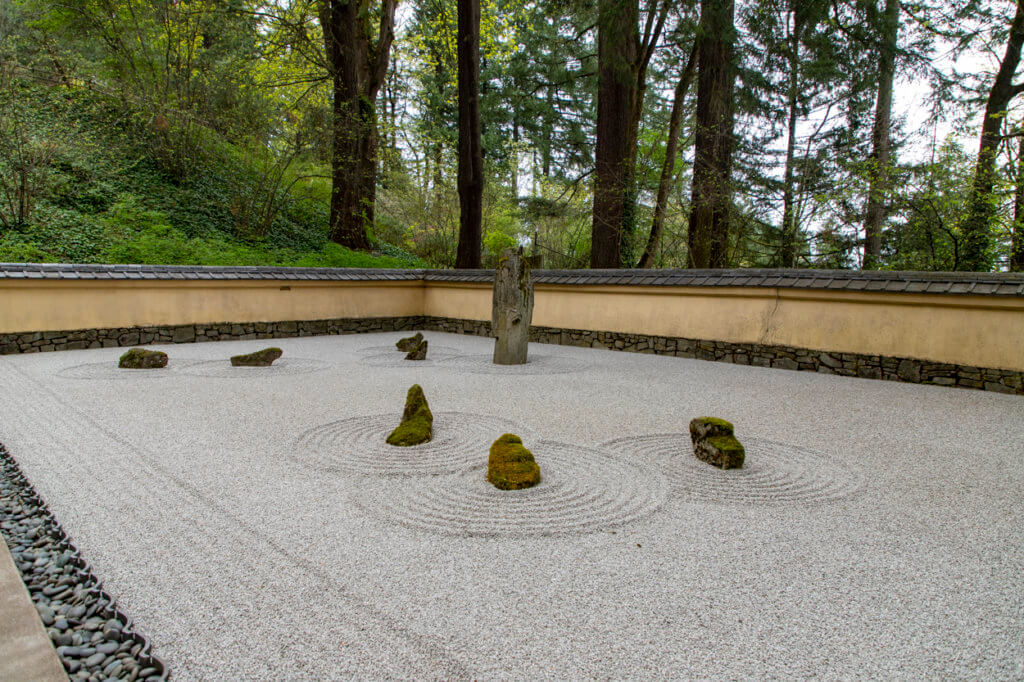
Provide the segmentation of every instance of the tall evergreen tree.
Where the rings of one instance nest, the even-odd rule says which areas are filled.
[[[376,103],[377,96],[386,74],[393,37],[394,17],[397,0],[382,0],[376,40],[372,34],[369,0],[319,0],[319,13],[333,95],[332,148],[331,161],[332,186],[330,208],[330,239],[344,246],[361,249],[369,248],[367,228],[373,225],[376,193],[378,136]]]
[[[962,227],[965,238],[964,252],[960,269],[969,270],[987,270],[990,266],[992,238],[991,233],[991,221],[995,211],[993,196],[996,172],[996,157],[1002,138],[1001,133],[1010,101],[1024,90],[1024,83],[1015,84],[1013,80],[1019,64],[1024,43],[1024,0],[1017,0],[1015,15],[1010,26],[1004,55],[987,99],[981,133],[968,215]]]
[[[479,51],[480,11],[479,0],[458,0],[458,65],[459,121],[458,190],[460,201],[460,229],[456,260],[456,268],[479,268],[481,263],[483,171],[483,153],[481,143],[479,99],[480,94],[479,73]]]
[[[698,44],[698,78],[694,164],[688,239],[690,267],[699,268],[720,268],[726,266],[732,199],[731,177],[733,142],[733,89],[736,73],[734,46],[735,41],[734,0],[702,0]]]

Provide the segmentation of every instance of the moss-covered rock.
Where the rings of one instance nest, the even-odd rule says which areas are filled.
[[[405,358],[407,360],[426,360],[428,345],[428,340],[423,340],[416,348],[408,353]]]
[[[270,347],[252,353],[233,356],[230,358],[231,366],[241,366],[260,367],[269,366],[283,355],[283,351],[279,348],[274,347]]]
[[[527,488],[537,485],[541,479],[540,469],[532,453],[523,446],[521,438],[513,434],[504,434],[492,444],[489,454],[487,480],[496,487],[503,490],[515,490]]]
[[[700,417],[691,421],[689,428],[695,456],[699,459],[712,465],[724,469],[741,468],[745,460],[745,450],[742,444],[735,438],[733,425],[726,420],[712,417]]]
[[[433,417],[422,389],[419,385],[415,384],[408,391],[405,407],[400,425],[387,437],[386,442],[394,446],[411,446],[429,442],[433,436],[432,425]]]
[[[419,345],[423,341],[423,337],[422,333],[418,332],[416,334],[410,337],[403,338],[396,342],[396,348],[400,351],[408,353],[416,350]]]
[[[120,358],[118,364],[119,368],[138,369],[147,369],[162,368],[166,366],[168,362],[168,357],[166,353],[159,351],[154,351],[141,348],[132,348],[123,354]]]

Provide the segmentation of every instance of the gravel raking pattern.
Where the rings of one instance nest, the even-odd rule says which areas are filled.
[[[198,362],[188,364],[177,368],[181,373],[193,376],[236,379],[240,378],[259,379],[288,375],[297,375],[323,371],[332,368],[331,364],[316,359],[296,357],[283,357],[268,367],[260,367],[232,366],[229,359]]]
[[[91,380],[150,380],[156,378],[167,378],[172,377],[175,369],[172,365],[174,361],[166,367],[153,369],[124,369],[117,366],[117,358],[104,362],[95,362],[76,365],[65,368],[57,372],[57,376],[64,378]]]
[[[668,483],[658,471],[641,468],[594,450],[550,441],[527,443],[541,468],[542,480],[537,486],[522,490],[500,491],[486,481],[486,452],[475,456],[477,465],[455,474],[408,486],[400,493],[390,488],[383,494],[366,487],[356,494],[359,506],[369,513],[410,528],[447,535],[505,537],[527,537],[586,534],[619,527],[644,518],[658,510],[668,497]]]
[[[96,681],[106,679],[153,682],[168,679],[169,673],[161,662],[151,654],[149,640],[134,631],[131,620],[119,610],[55,520],[6,450],[0,444],[0,529],[44,626],[70,679]]]
[[[582,359],[566,356],[537,353],[531,350],[528,355],[528,363],[519,365],[498,365],[493,363],[493,354],[462,355],[440,360],[440,364],[461,371],[474,374],[518,375],[541,375],[574,373],[579,372],[587,368],[590,364]]]
[[[636,460],[656,464],[670,481],[674,494],[686,501],[745,504],[785,504],[827,502],[852,497],[862,489],[862,482],[843,465],[827,455],[795,446],[761,439],[743,438],[747,460],[741,469],[721,470],[694,458],[689,433],[675,433],[621,438],[602,443],[602,448]]]
[[[435,475],[455,472],[487,459],[490,445],[505,432],[524,433],[522,427],[508,420],[490,416],[457,412],[434,412],[434,437],[429,443],[406,447],[391,446],[385,442],[386,436],[400,423],[400,415],[376,415],[344,419],[313,428],[300,436],[294,446],[293,460],[323,471],[393,476]]]

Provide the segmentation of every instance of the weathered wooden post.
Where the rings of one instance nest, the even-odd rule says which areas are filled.
[[[524,258],[521,248],[517,250],[506,249],[498,263],[493,287],[492,332],[496,339],[493,360],[493,364],[506,365],[525,364],[527,360],[529,333],[534,303],[534,294],[529,265]]]

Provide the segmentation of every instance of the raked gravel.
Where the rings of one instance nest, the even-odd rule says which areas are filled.
[[[493,340],[426,332],[428,341],[458,353],[421,368],[366,366],[364,348],[393,345],[401,333],[274,340],[288,358],[316,360],[317,371],[240,374],[235,382],[181,371],[269,345],[261,341],[156,346],[170,355],[168,370],[153,378],[74,369],[116,361],[123,348],[0,357],[0,438],[118,603],[148,637],[176,680],[400,678],[944,678],[1021,679],[1024,671],[1024,399],[1017,396],[538,344],[530,346],[539,362],[518,372],[483,373]],[[551,478],[526,496],[488,490],[479,481],[488,454],[482,444],[478,463],[428,450],[431,473],[384,471],[359,455],[365,425],[396,426],[408,388],[421,383],[434,411],[518,426]],[[748,471],[728,479],[693,464],[685,434],[688,420],[704,414],[728,418],[748,444]],[[297,450],[304,441],[328,446],[332,439],[356,452]],[[459,437],[479,443],[475,424]]]

